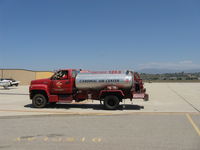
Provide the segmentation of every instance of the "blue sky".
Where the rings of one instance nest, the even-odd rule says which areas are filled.
[[[200,0],[0,0],[0,68],[18,68],[38,70],[52,70],[62,68],[80,68],[94,70],[108,70],[115,69],[119,70],[130,69],[156,68],[177,69],[193,69],[200,68]]]

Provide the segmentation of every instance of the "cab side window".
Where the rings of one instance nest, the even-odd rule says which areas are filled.
[[[54,77],[53,75],[53,80],[67,80],[68,78],[68,71],[57,71],[59,72],[55,73]]]
[[[60,80],[67,80],[68,78],[68,71],[62,71],[60,78]]]

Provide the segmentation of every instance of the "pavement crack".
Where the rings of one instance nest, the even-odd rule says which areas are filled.
[[[200,110],[197,108],[185,98],[172,88],[168,85],[168,88],[173,92],[184,101],[188,104],[194,109],[198,112],[200,112]]]

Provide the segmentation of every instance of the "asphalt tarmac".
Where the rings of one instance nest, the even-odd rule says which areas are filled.
[[[127,99],[121,106],[119,110],[112,111],[104,110],[102,105],[97,101],[88,100],[80,103],[64,104],[58,104],[54,107],[48,106],[44,109],[38,109],[32,108],[31,102],[28,95],[28,86],[21,86],[16,88],[12,88],[8,90],[0,89],[0,149],[23,150],[47,149],[54,150],[69,149],[73,150],[82,149],[94,150],[111,149],[119,150],[123,149],[128,150],[169,150],[200,150],[200,144],[200,83],[150,83],[145,85],[150,96],[150,101],[145,102],[141,100],[135,100],[132,105]]]
[[[36,116],[0,117],[0,149],[7,149],[28,150],[42,149],[55,150],[68,149],[75,150],[79,149],[98,150],[112,150],[110,149],[120,150],[124,149],[129,150],[178,150],[199,150],[200,146],[200,133],[196,131],[190,120],[191,118],[198,126],[200,123],[200,116],[197,114],[177,114],[158,113],[154,114],[139,114],[99,116],[77,115],[58,115]]]
[[[138,113],[145,112],[193,112],[200,113],[200,83],[146,83],[145,86],[149,95],[149,101],[144,101],[140,99],[133,100],[133,102],[127,99],[121,105],[119,110],[112,111],[104,110],[103,106],[99,105],[99,101],[94,101],[88,100],[78,103],[73,102],[72,104],[58,104],[54,106],[48,106],[43,109],[37,109],[33,108],[31,104],[31,100],[29,99],[28,86],[24,86],[14,87],[7,90],[0,88],[0,116],[32,115],[61,114],[120,114],[124,114],[133,113],[140,112]]]

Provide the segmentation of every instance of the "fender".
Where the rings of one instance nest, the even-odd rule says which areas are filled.
[[[34,86],[34,84],[30,86],[29,89],[29,93],[32,93],[30,92],[36,90],[45,91],[45,92],[49,98],[50,94],[48,89],[48,85],[40,84],[35,84]]]
[[[100,99],[106,95],[116,95],[122,98],[125,96],[122,90],[101,90],[99,95]]]

